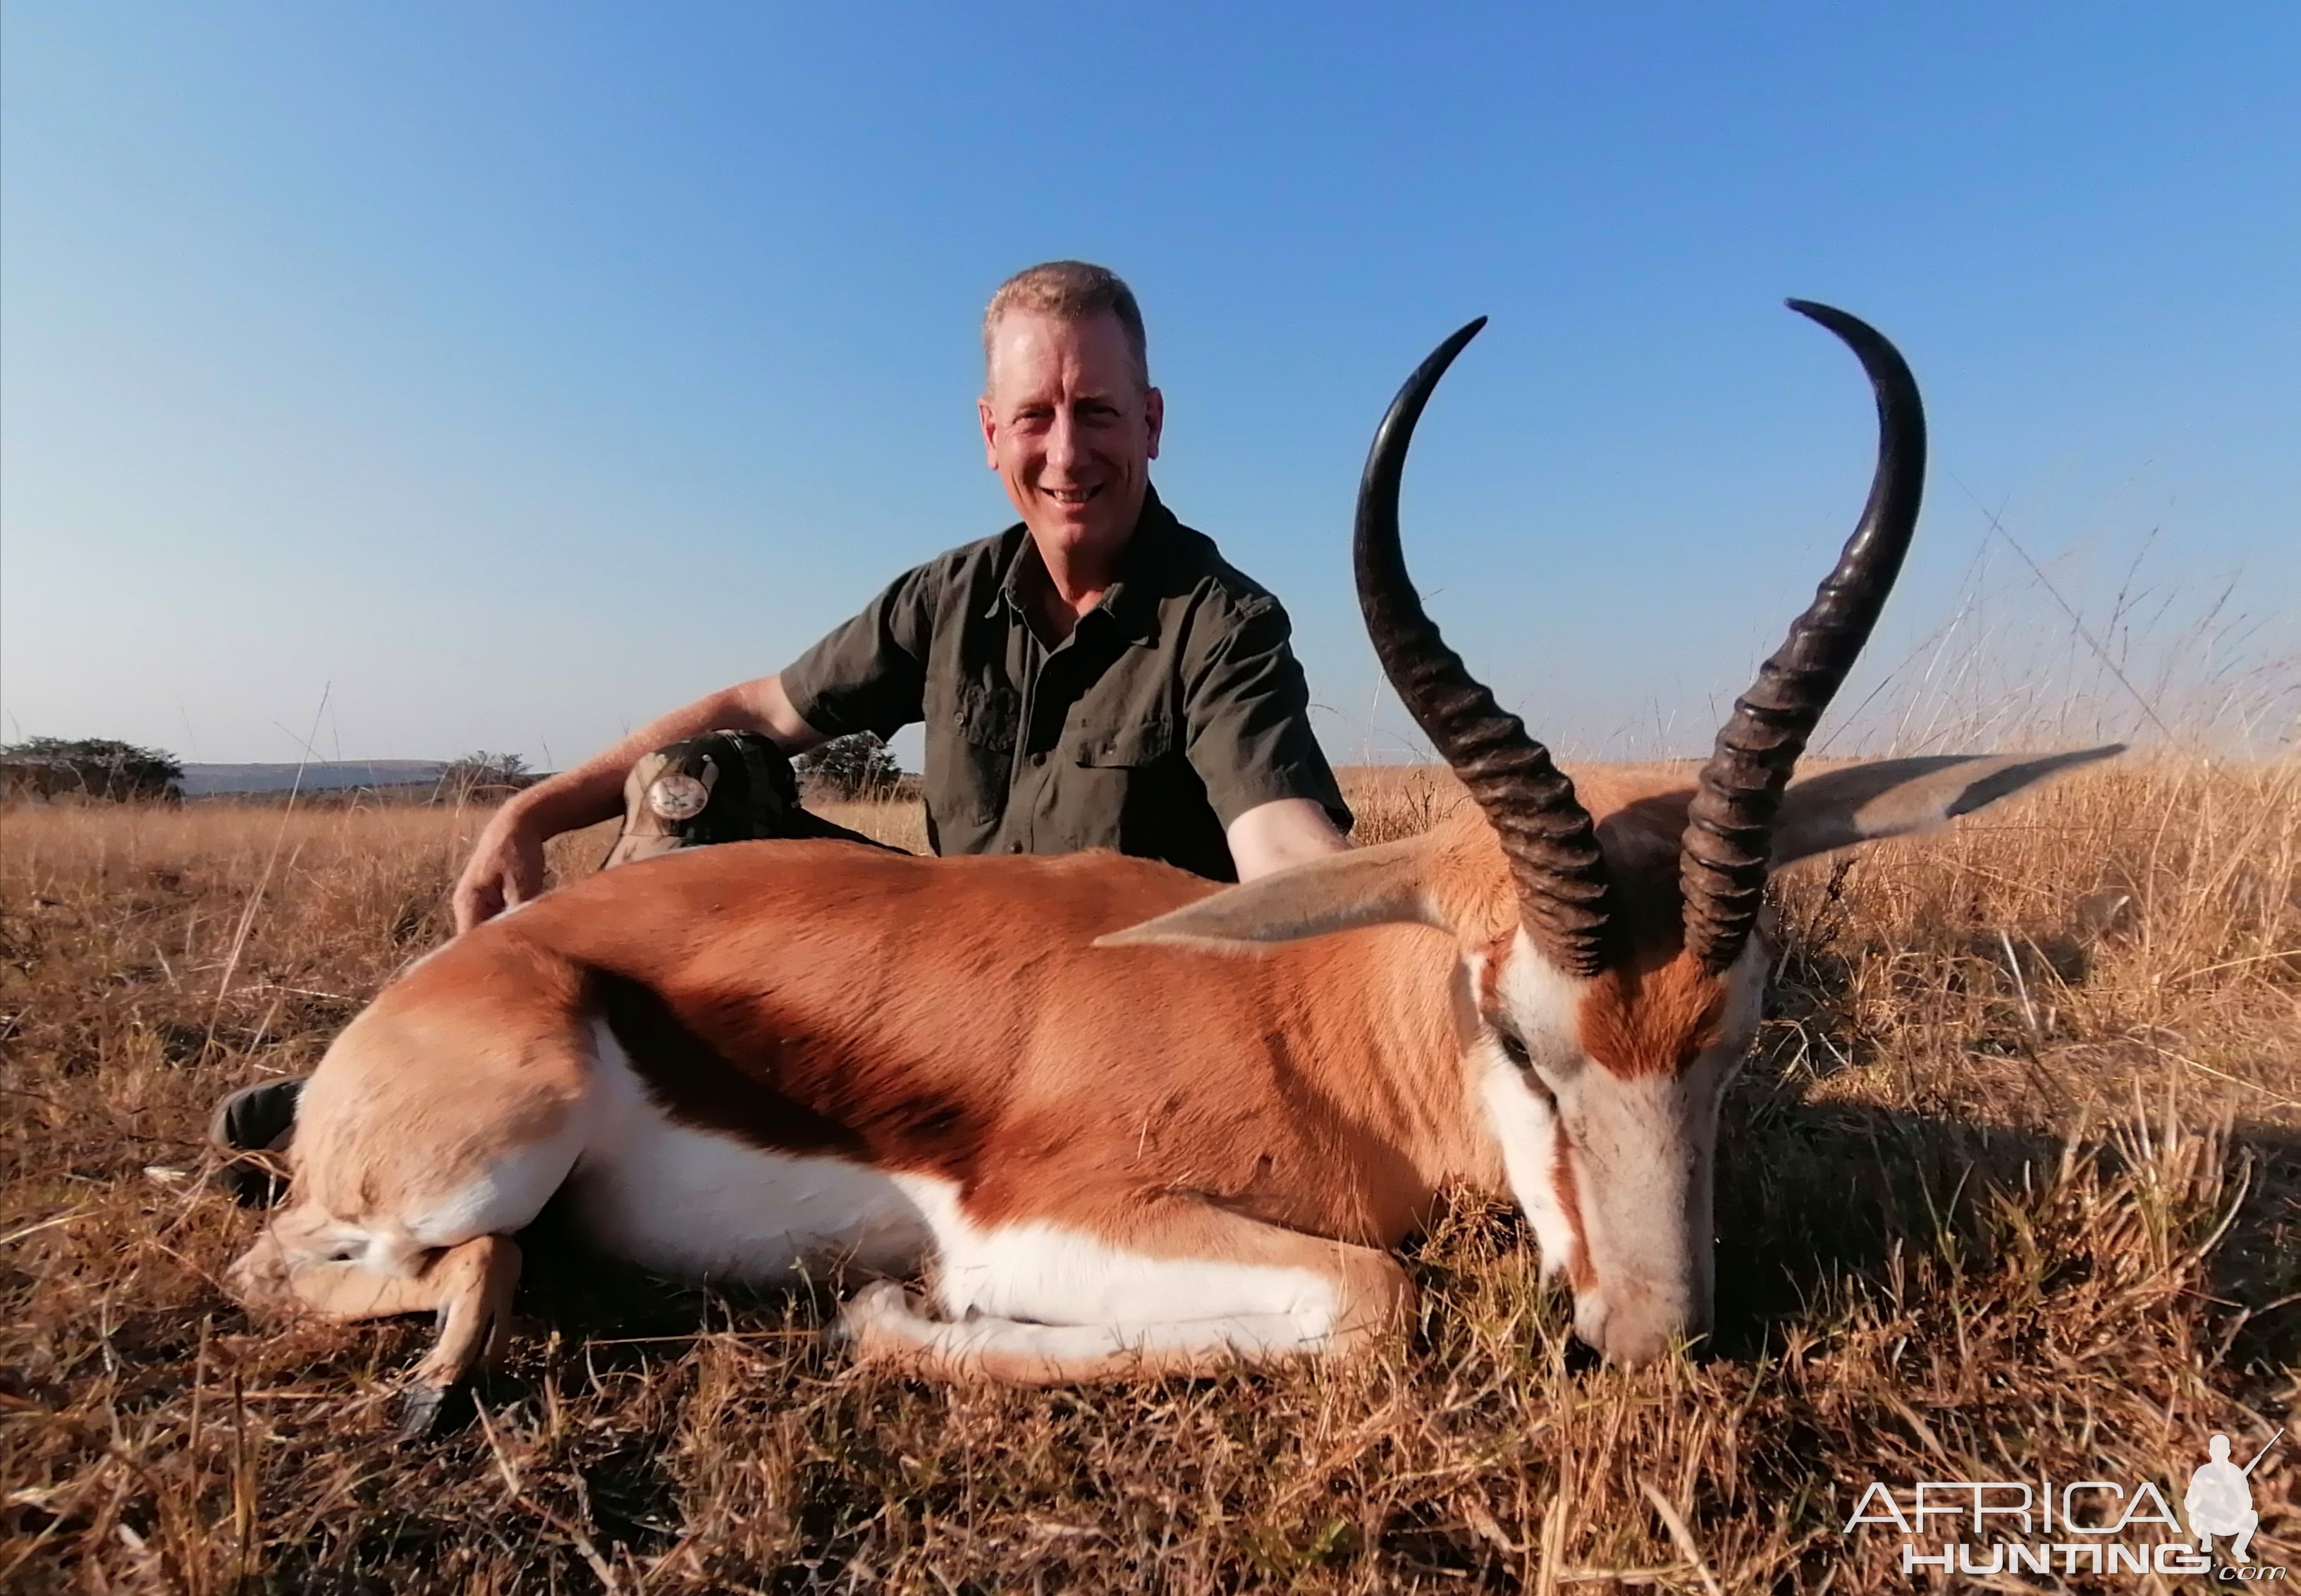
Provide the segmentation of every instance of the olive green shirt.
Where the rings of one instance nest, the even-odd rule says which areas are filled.
[[[828,737],[870,730],[884,738],[908,723],[925,721],[927,840],[937,854],[1062,853],[1099,847],[1166,861],[1216,880],[1236,879],[1224,829],[1245,811],[1278,798],[1314,799],[1346,831],[1351,816],[1309,723],[1306,679],[1290,648],[1290,623],[1276,597],[1225,561],[1209,538],[1183,526],[1150,491],[1110,589],[1059,644],[1045,647],[1029,621],[1020,582],[1040,557],[1024,525],[948,552],[908,572],[782,673],[782,687],[802,718]]]

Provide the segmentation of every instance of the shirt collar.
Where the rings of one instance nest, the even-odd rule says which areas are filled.
[[[1080,620],[1083,625],[1103,614],[1130,641],[1150,643],[1158,639],[1157,595],[1159,586],[1154,575],[1171,557],[1176,520],[1146,482],[1144,499],[1134,530],[1121,555],[1118,572],[1099,605]],[[1004,606],[1019,616],[1026,614],[1020,587],[1028,563],[1037,559],[1035,547],[1026,526],[1019,523],[1009,531],[1016,541],[999,588],[983,614],[994,618]]]

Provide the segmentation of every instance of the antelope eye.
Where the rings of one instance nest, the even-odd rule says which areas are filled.
[[[1532,1072],[1533,1065],[1529,1050],[1522,1039],[1513,1031],[1497,1024],[1493,1026],[1496,1038],[1506,1056],[1515,1066],[1523,1071]]]

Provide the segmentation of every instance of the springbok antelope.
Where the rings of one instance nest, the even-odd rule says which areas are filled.
[[[455,940],[390,984],[334,1043],[305,1090],[291,1148],[292,1198],[230,1274],[240,1299],[352,1318],[434,1310],[442,1326],[408,1393],[418,1422],[503,1334],[521,1253],[511,1238],[563,1187],[583,1233],[608,1251],[677,1277],[760,1280],[827,1260],[869,1277],[841,1317],[859,1351],[933,1375],[1060,1383],[1353,1351],[1391,1333],[1410,1310],[1410,1283],[1390,1251],[1453,1182],[1513,1199],[1531,1218],[1545,1270],[1571,1284],[1577,1334],[1611,1358],[1641,1361],[1706,1328],[1712,1301],[1711,1171],[1719,1101],[1756,1027],[1768,957],[1754,930],[1769,872],[1820,852],[1930,828],[2114,748],[2048,756],[1908,758],[1839,769],[1790,786],[1793,764],[1871,630],[1914,530],[1923,466],[1923,423],[1914,380],[1886,339],[1843,312],[1793,301],[1854,349],[1877,391],[1882,444],[1869,505],[1838,564],[1733,714],[1693,784],[1594,771],[1573,782],[1443,642],[1408,577],[1398,542],[1397,495],[1411,430],[1442,373],[1483,323],[1456,332],[1407,381],[1376,437],[1360,495],[1354,554],[1362,608],[1384,670],[1476,803],[1423,836],[1325,859],[1225,890],[1163,865],[1114,856],[911,858],[821,841],[741,843],[670,856],[576,882]],[[931,1307],[899,1282],[928,1277]]]

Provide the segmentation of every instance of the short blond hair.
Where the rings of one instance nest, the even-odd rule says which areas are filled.
[[[1075,260],[1059,260],[1032,266],[1008,278],[992,295],[983,318],[983,337],[987,372],[997,327],[1008,313],[1020,311],[1046,314],[1075,323],[1106,313],[1117,318],[1129,343],[1142,386],[1149,388],[1146,332],[1139,305],[1131,289],[1117,274],[1101,266]]]

